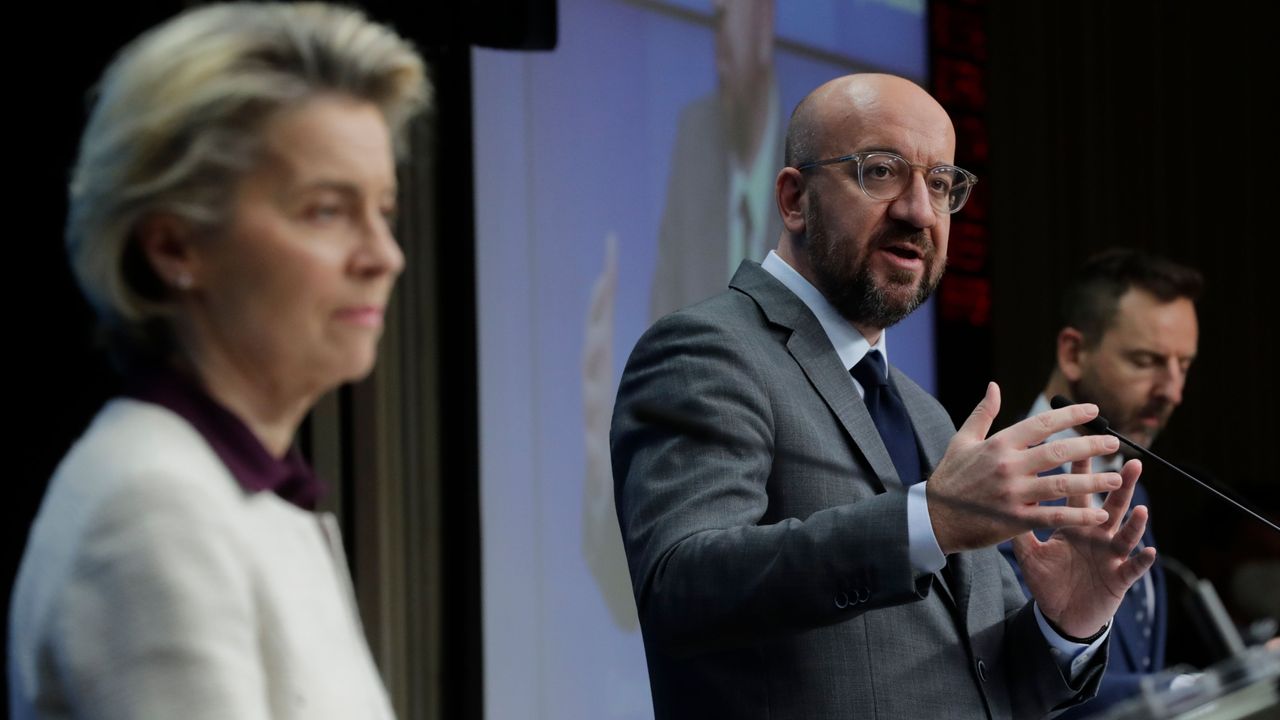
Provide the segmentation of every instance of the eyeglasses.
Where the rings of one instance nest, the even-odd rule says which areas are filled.
[[[856,152],[848,155],[801,164],[795,169],[803,171],[822,166],[852,161],[857,163],[857,177],[859,185],[865,194],[872,199],[883,201],[893,201],[905,194],[910,187],[913,168],[919,168],[924,174],[931,203],[936,212],[950,214],[959,211],[965,204],[973,186],[979,180],[973,173],[958,167],[947,165],[928,167],[910,163],[898,154],[884,151]]]

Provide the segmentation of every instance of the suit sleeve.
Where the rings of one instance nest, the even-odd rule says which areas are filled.
[[[100,507],[88,531],[53,630],[54,653],[75,704],[86,718],[270,718],[250,579],[222,516],[209,508],[226,507],[189,486],[175,488],[171,477],[140,477]]]
[[[1106,709],[1140,694],[1142,677],[1150,677],[1139,673],[1128,673],[1108,672],[1103,675],[1095,698],[1056,716],[1062,720],[1074,720],[1078,718],[1087,718],[1102,712]]]
[[[797,481],[774,475],[777,404],[790,401],[766,381],[758,349],[723,325],[682,313],[661,320],[641,339],[623,375],[612,430],[612,453],[618,513],[640,614],[648,639],[674,652],[742,645],[773,635],[827,625],[850,619],[865,611],[917,600],[928,591],[929,577],[914,578],[908,556],[905,493],[883,493],[855,503],[820,510],[805,518],[765,522],[771,484]],[[655,410],[669,419],[654,419]]]
[[[1079,718],[1086,717],[1104,707],[1114,703],[1118,698],[1125,697],[1137,690],[1138,676],[1132,676],[1106,671],[1106,659],[1109,652],[1110,638],[1106,644],[1086,665],[1074,682],[1062,681],[1074,692],[1069,703],[1081,703],[1056,717],[1067,718]],[[1011,541],[1004,541],[997,547],[1008,566],[1005,581],[1007,586],[1015,584],[1020,592],[1019,597],[1031,601],[1032,597],[1015,555]],[[1047,541],[1054,531],[1050,529],[1039,529],[1034,532],[1039,540]],[[1026,602],[1027,615],[1031,614],[1031,602]],[[1044,503],[1050,505],[1062,505],[1064,501]],[[1051,471],[1041,475],[1054,475],[1059,471]],[[1037,629],[1042,643],[1047,643]],[[1042,676],[1052,677],[1046,670]],[[1084,702],[1091,698],[1097,698],[1092,701]]]
[[[1009,611],[1004,630],[1004,665],[1013,718],[1055,716],[1063,710],[1086,701],[1098,694],[1109,652],[1110,638],[1105,641],[1074,678],[1068,677],[1040,629],[1034,615],[1034,603],[1027,600],[1013,565],[1003,558],[998,558],[1006,607]]]
[[[1025,599],[1031,600],[1031,595],[1023,577],[1012,546],[1012,541],[1004,541],[998,545],[999,551],[1009,565],[1023,593]]]

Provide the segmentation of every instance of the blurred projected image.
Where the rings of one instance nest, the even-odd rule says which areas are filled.
[[[782,227],[773,200],[774,179],[782,164],[783,135],[774,65],[774,0],[719,0],[715,1],[715,53],[717,84],[714,92],[685,108],[681,113],[658,242],[658,263],[653,277],[650,314],[652,320],[720,292],[742,259],[761,260],[777,241]]]
[[[782,227],[773,202],[773,179],[782,165],[783,125],[774,68],[774,0],[714,0],[715,90],[682,109],[667,187],[665,208],[658,238],[658,259],[652,282],[650,320],[657,318],[719,292],[743,258],[760,261],[778,239]],[[605,266],[592,288],[583,353],[583,390],[586,467],[583,509],[583,553],[616,624],[626,630],[638,630],[635,603],[615,512],[608,440],[614,397],[612,344],[617,272],[617,238],[613,234],[606,238]]]
[[[616,390],[613,379],[613,321],[617,281],[617,237],[611,233],[606,239],[605,268],[593,286],[584,343],[582,371],[586,465],[583,504],[582,551],[592,575],[608,607],[613,622],[622,630],[638,630],[638,618],[614,503],[609,441],[609,431]]]
[[[643,643],[617,518],[608,437],[622,365],[645,330],[659,317],[719,293],[742,261],[763,261],[782,233],[774,195],[788,113],[805,94],[829,79],[859,71],[885,71],[922,81],[926,70],[922,0],[805,0],[559,0],[559,42],[554,52],[522,53],[476,49],[473,56],[478,340],[480,372],[482,570],[486,717],[520,720],[587,717],[643,720],[654,716]],[[895,363],[932,388],[932,318],[922,310],[895,329]]]

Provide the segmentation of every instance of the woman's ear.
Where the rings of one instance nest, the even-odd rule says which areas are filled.
[[[136,231],[136,236],[139,248],[157,277],[163,284],[180,291],[189,291],[198,285],[197,263],[192,246],[192,233],[187,222],[171,214],[157,213],[148,216],[141,221]]]

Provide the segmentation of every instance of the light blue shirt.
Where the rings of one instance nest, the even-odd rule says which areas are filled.
[[[810,309],[827,335],[846,370],[851,370],[869,351],[876,350],[882,353],[887,368],[887,331],[882,331],[876,344],[872,345],[819,291],[775,252],[771,250],[761,266],[791,291]],[[914,570],[921,574],[931,574],[940,571],[946,565],[946,558],[938,545],[928,510],[925,481],[916,483],[907,488],[907,523],[910,561]],[[1038,625],[1051,647],[1053,657],[1064,672],[1073,678],[1087,664],[1108,636],[1110,627],[1092,644],[1075,643],[1067,640],[1049,626],[1037,604],[1034,609]],[[865,395],[864,389],[850,373],[849,378],[861,398]]]

